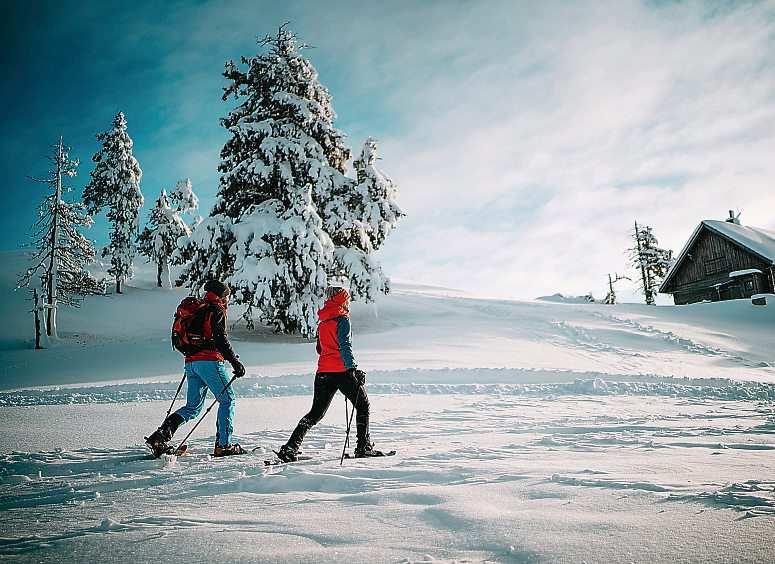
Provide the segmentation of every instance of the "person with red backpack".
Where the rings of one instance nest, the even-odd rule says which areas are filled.
[[[218,399],[219,405],[216,426],[216,440],[213,455],[217,457],[241,454],[246,452],[240,445],[231,443],[233,429],[234,395],[224,363],[229,362],[236,378],[244,376],[245,368],[231,346],[226,330],[226,314],[230,290],[225,284],[217,280],[210,280],[203,286],[206,293],[203,300],[189,297],[183,300],[176,313],[172,336],[173,345],[185,355],[185,374],[187,381],[187,404],[168,416],[157,430],[145,439],[155,456],[172,452],[172,448],[169,444],[176,430],[185,422],[197,417],[203,408],[208,388]]]
[[[316,349],[319,355],[317,371],[314,382],[313,400],[311,410],[301,419],[285,445],[276,453],[279,459],[284,462],[296,461],[299,448],[307,432],[323,418],[336,392],[341,391],[354,406],[356,413],[357,445],[354,453],[356,458],[380,456],[385,454],[374,449],[370,440],[369,429],[370,406],[365,387],[366,374],[358,368],[352,352],[351,329],[349,314],[350,294],[344,287],[333,286],[326,289],[326,301],[323,308],[319,311],[319,323]]]

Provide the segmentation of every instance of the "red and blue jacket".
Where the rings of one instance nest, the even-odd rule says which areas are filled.
[[[319,355],[317,372],[344,372],[349,369],[353,369],[357,367],[352,350],[352,339],[349,313],[345,305],[350,296],[345,292],[341,292],[327,300],[324,306],[319,312],[319,321],[317,343],[317,351]]]

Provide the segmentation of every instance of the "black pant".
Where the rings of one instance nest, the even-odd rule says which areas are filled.
[[[316,424],[323,418],[337,391],[341,391],[356,408],[357,443],[359,446],[369,443],[369,402],[365,387],[360,384],[354,375],[347,372],[326,372],[315,374],[313,402],[310,411],[299,422],[288,441],[286,445],[294,451],[298,450],[308,430]]]

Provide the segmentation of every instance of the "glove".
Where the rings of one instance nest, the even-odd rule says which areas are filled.
[[[233,373],[236,378],[240,378],[244,376],[246,372],[244,365],[238,360],[234,360],[231,364],[232,364]]]
[[[361,386],[365,385],[366,381],[366,373],[363,371],[358,369],[354,369],[353,374],[353,375],[357,381]]]

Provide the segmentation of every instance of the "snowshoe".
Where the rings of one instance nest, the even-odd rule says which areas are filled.
[[[213,452],[212,457],[223,457],[227,456],[247,454],[247,453],[238,443],[234,443],[236,444],[228,445],[223,447],[216,445]]]
[[[395,456],[397,451],[393,450],[385,452],[372,449],[372,450],[362,454],[356,451],[353,455],[345,452],[344,459],[368,458],[385,457]]]
[[[385,452],[380,451],[373,448],[373,443],[367,443],[363,444],[359,444],[356,448],[354,452],[354,458],[363,458],[376,457],[391,456],[395,454],[395,451]]]
[[[279,458],[279,456],[273,460],[264,460],[264,466],[279,466],[282,464],[292,464],[295,462],[303,462],[306,460],[312,460],[312,456],[304,456],[297,454],[295,459],[286,461]],[[274,452],[276,456],[278,451],[271,451]]]

